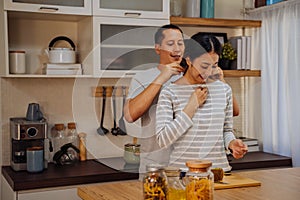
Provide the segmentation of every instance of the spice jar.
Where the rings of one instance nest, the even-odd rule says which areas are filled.
[[[208,200],[212,200],[213,199],[214,181],[214,176],[210,169],[211,165],[212,167],[212,162],[203,160],[191,160],[193,161],[188,161],[187,160],[186,165],[189,169],[186,174],[184,179],[186,186],[186,198],[189,199],[201,200],[203,199]]]
[[[144,174],[143,183],[143,195],[145,200],[151,199],[152,200],[165,200],[167,199],[166,195],[167,190],[167,186],[166,175],[163,169],[164,167],[161,165],[155,164],[151,164],[146,166],[146,171],[148,171]]]
[[[173,167],[167,167],[166,166],[165,171],[167,178],[167,199],[170,200],[174,199],[179,200],[186,200],[185,186],[183,184],[181,179],[180,178],[180,174],[181,172],[179,168]]]

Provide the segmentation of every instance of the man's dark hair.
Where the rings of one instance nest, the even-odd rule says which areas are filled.
[[[177,26],[173,24],[168,24],[166,25],[165,25],[159,28],[155,34],[155,44],[161,44],[161,43],[164,38],[164,36],[163,31],[167,29],[172,29],[179,30],[181,33],[183,37],[183,31]]]

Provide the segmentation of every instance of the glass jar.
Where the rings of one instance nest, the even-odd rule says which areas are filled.
[[[151,164],[146,166],[146,171],[148,171],[144,174],[143,181],[143,195],[145,200],[151,199],[152,200],[165,200],[168,198],[166,197],[167,191],[167,179],[166,175],[164,171],[164,167],[161,165],[155,164]]]
[[[131,144],[127,143],[129,144],[125,144],[124,149],[124,159],[127,164],[139,164],[140,162],[140,144]]]
[[[167,199],[170,200],[174,199],[179,200],[186,200],[185,186],[184,186],[182,181],[180,177],[180,173],[181,173],[180,169],[175,167],[168,167],[164,169],[167,177]]]
[[[187,160],[186,165],[189,169],[186,174],[184,180],[184,181],[186,185],[186,198],[189,199],[197,199],[213,200],[214,182],[214,176],[210,169],[211,165],[212,167],[212,162],[203,160],[194,160],[192,161],[188,161]]]
[[[67,128],[68,128],[66,132],[66,143],[72,143],[74,146],[79,147],[78,135],[77,133],[76,124],[74,122],[70,122],[67,124]]]
[[[170,15],[173,16],[182,16],[182,0],[170,0]]]

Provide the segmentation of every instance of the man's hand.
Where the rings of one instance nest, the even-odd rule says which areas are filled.
[[[174,75],[178,75],[185,70],[184,69],[184,68],[179,65],[179,64],[175,62],[167,65],[162,65],[161,63],[158,67],[161,71],[160,75],[155,79],[154,83],[163,85],[165,83]]]
[[[233,157],[237,159],[241,158],[248,152],[248,148],[247,145],[242,142],[242,140],[238,139],[234,139],[236,140],[231,141],[229,145],[229,147],[232,151],[232,153]]]

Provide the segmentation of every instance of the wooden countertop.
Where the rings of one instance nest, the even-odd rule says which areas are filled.
[[[50,163],[47,169],[40,173],[30,173],[26,171],[15,171],[9,166],[2,166],[2,174],[5,178],[14,191],[54,187],[76,185],[80,185],[84,184],[105,182],[138,179],[140,174],[119,171],[106,166],[105,165],[94,160],[88,160],[84,162],[79,162],[74,165],[55,166],[53,163]]]
[[[248,200],[264,200],[268,199],[277,200],[291,200],[298,199],[300,195],[299,187],[300,183],[300,168],[284,168],[282,169],[270,169],[241,172],[236,172],[237,175],[250,178],[261,182],[261,186],[237,188],[231,189],[215,190],[214,195],[214,200],[241,200],[239,199]],[[136,200],[143,199],[142,194],[142,182],[135,180],[137,181],[126,181],[115,183],[106,183],[88,186],[80,187],[78,189],[78,196],[84,200]]]

